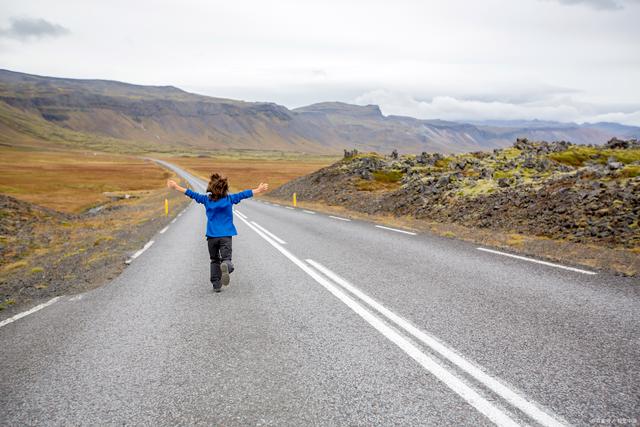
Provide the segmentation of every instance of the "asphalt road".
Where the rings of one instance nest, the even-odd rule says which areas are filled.
[[[22,318],[0,323],[0,425],[202,424],[207,425],[628,425],[640,422],[640,284],[637,279],[575,271],[482,251],[468,243],[421,234],[413,235],[317,213],[247,199],[237,206],[235,222],[240,234],[233,240],[235,269],[230,286],[215,295],[208,281],[208,256],[204,234],[206,222],[202,206],[192,204],[113,282],[85,294],[62,298]],[[199,191],[203,184],[182,170]]]

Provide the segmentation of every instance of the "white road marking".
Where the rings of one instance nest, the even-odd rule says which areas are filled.
[[[311,214],[315,214],[317,213],[309,210],[303,210],[303,212]]]
[[[264,228],[257,223],[253,221],[251,223],[257,227],[266,234],[276,241],[281,244],[286,244],[286,242]]]
[[[498,251],[480,247],[477,247],[478,250],[491,253],[505,256],[517,259],[536,263],[544,265],[563,269],[580,273],[584,274],[593,275],[597,274],[596,272],[565,266],[553,263],[521,256],[516,255]]]
[[[375,227],[387,230],[393,231],[410,235],[416,235],[417,233],[399,229],[392,228],[384,226],[379,225],[375,225]]]
[[[286,209],[294,210],[294,208],[289,206],[285,206]]]
[[[38,311],[58,301],[60,297],[56,297],[42,304],[38,305],[27,311],[18,314],[10,318],[3,320],[0,324],[0,328],[15,321],[21,318]]]
[[[172,224],[176,222],[177,218],[174,218],[171,222]]]
[[[160,232],[158,233],[163,234],[168,230],[169,226],[164,227],[161,231],[160,229]]]
[[[235,213],[241,217],[245,219],[247,219],[247,216],[240,212],[241,211],[234,210]]]
[[[345,289],[401,328],[439,354],[483,384],[494,392],[544,426],[560,426],[565,425],[547,410],[541,408],[517,392],[511,389],[495,378],[487,374],[474,363],[469,361],[442,343],[437,339],[422,331],[378,302],[338,275],[321,264],[310,259],[305,260],[336,283]]]
[[[153,242],[155,241],[151,240],[144,245],[143,248],[134,253],[127,261],[125,261],[126,264],[130,264],[132,261],[138,257],[145,251],[155,243]]]
[[[436,361],[425,354],[409,340],[368,311],[315,270],[296,257],[283,247],[248,221],[240,218],[243,222],[302,270],[360,316],[383,335],[394,343],[423,367],[464,399],[471,405],[497,425],[502,426],[519,426],[517,422],[499,408],[483,397]]]
[[[346,221],[351,221],[351,219],[344,218],[335,216],[329,215],[329,217],[337,220]]]

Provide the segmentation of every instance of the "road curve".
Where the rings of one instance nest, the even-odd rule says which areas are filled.
[[[204,238],[205,220],[201,206],[193,204],[136,257],[119,277],[98,289],[77,296],[61,298],[15,321],[0,323],[0,425],[71,424],[376,425],[558,425],[631,424],[640,422],[640,282],[603,273],[589,274],[484,251],[468,243],[422,234],[415,235],[365,222],[250,200],[237,205],[235,222],[240,235],[233,239],[235,270],[230,287],[215,295],[208,281],[208,254]],[[165,163],[187,178],[196,189],[202,191],[202,182],[179,168]]]

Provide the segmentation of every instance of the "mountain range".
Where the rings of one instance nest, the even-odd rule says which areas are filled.
[[[105,80],[84,80],[38,76],[0,69],[0,143],[15,145],[26,139],[92,146],[98,140],[123,149],[188,150],[202,151],[230,149],[271,150],[332,154],[354,148],[363,151],[389,152],[394,149],[404,153],[433,152],[467,152],[508,146],[517,138],[554,141],[565,140],[581,144],[601,144],[613,137],[626,138],[640,138],[640,128],[612,123],[579,124],[542,121],[492,121],[468,123],[437,120],[422,120],[405,116],[383,115],[377,105],[354,105],[338,102],[325,102],[293,109],[267,102],[248,102],[193,94],[172,86],[144,86]]]

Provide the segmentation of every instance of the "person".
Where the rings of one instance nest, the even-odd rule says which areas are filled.
[[[242,200],[264,192],[268,190],[268,183],[260,183],[258,187],[253,190],[249,189],[235,194],[228,194],[228,179],[220,173],[212,173],[207,188],[207,194],[201,194],[182,187],[172,180],[168,180],[167,185],[168,187],[183,193],[197,202],[204,205],[207,218],[206,236],[210,258],[210,279],[214,292],[220,292],[222,287],[228,285],[230,281],[230,273],[234,271],[234,266],[232,262],[232,237],[238,234],[233,222],[233,205],[241,202]]]

